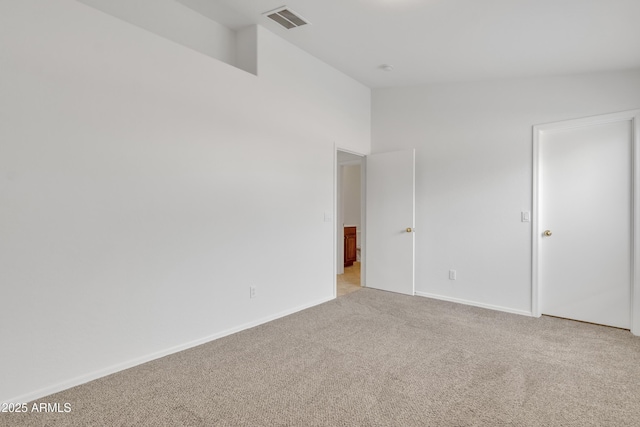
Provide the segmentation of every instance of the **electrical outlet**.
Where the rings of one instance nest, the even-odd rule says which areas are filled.
[[[449,279],[452,280],[456,280],[457,274],[456,270],[449,270]]]
[[[255,298],[256,296],[256,287],[254,286],[250,286],[249,290],[250,290],[249,296],[251,297],[249,298]]]

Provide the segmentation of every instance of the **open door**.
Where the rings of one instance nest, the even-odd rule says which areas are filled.
[[[391,152],[370,155],[366,157],[366,228],[367,232],[366,245],[366,287],[410,295],[414,295],[415,289],[414,277],[415,219],[415,149]]]

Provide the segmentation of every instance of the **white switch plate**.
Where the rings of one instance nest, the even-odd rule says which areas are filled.
[[[255,298],[256,296],[256,287],[254,286],[250,286],[249,291],[250,289],[250,298]]]
[[[457,276],[457,274],[456,270],[449,270],[449,279],[452,280],[456,280]]]
[[[524,222],[530,222],[531,219],[530,212],[526,211],[522,211],[524,212],[521,212],[521,221]]]

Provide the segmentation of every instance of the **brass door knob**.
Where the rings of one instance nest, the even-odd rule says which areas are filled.
[[[549,230],[545,230],[543,234],[546,236],[551,236],[552,234],[553,233]]]
[[[408,227],[407,229],[406,227],[406,232],[410,233],[411,232],[413,231],[412,228]]]

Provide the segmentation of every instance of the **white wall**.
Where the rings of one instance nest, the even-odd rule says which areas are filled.
[[[335,140],[337,146],[342,149],[365,155],[370,153],[371,129],[371,91],[366,87],[284,40],[262,27],[258,26],[258,76],[284,92],[294,96],[301,114],[307,115],[314,124],[321,128],[326,126],[330,129],[337,129],[342,137]],[[286,123],[293,121],[291,117],[280,116]]]
[[[31,399],[328,299],[333,296],[333,223],[324,221],[324,212],[332,212],[334,143],[369,152],[369,90],[328,67],[298,81],[297,90],[313,92],[314,78],[329,101],[301,101],[299,94],[265,78],[261,79],[72,0],[40,1],[0,1],[0,283],[3,303],[0,312],[0,401]],[[266,45],[286,52],[290,45],[261,31]],[[301,63],[320,64],[294,48],[287,53]],[[275,72],[279,60],[265,52],[261,60]],[[249,299],[249,285],[257,285],[257,298]],[[339,101],[341,109],[325,108]]]
[[[234,31],[216,22],[173,0],[77,0],[97,9],[180,44],[232,65],[236,65],[236,35]]]
[[[234,65],[243,70],[258,76],[258,28],[256,25],[252,25],[236,31],[236,63]]]
[[[417,151],[416,180],[416,289],[420,294],[443,297],[525,313],[531,311],[531,223],[520,223],[520,211],[531,211],[532,143],[532,125],[619,111],[640,107],[640,69],[610,73],[510,80],[479,83],[440,84],[417,87],[373,90],[372,151],[376,152],[415,147]],[[457,269],[457,281],[448,280],[448,269]]]
[[[343,210],[344,214],[343,221],[345,225],[354,225],[360,228],[361,216],[361,166],[359,165],[346,165],[342,166],[342,192]]]

